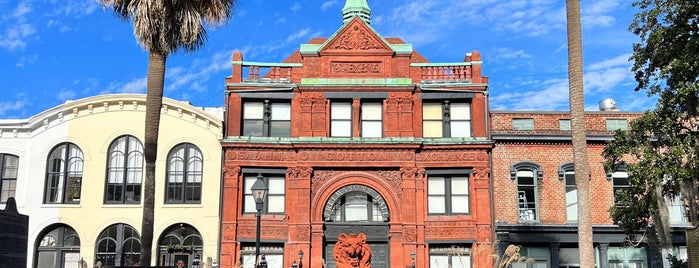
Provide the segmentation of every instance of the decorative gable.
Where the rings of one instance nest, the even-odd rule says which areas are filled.
[[[348,23],[337,32],[334,37],[331,37],[321,49],[320,54],[345,54],[350,53],[355,54],[360,51],[369,54],[375,54],[392,55],[394,52],[388,43],[366,23],[357,17],[355,17],[352,21]]]

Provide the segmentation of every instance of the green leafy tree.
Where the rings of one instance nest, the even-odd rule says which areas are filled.
[[[142,221],[140,265],[150,265],[153,239],[155,176],[155,165],[157,157],[158,136],[163,94],[166,60],[169,54],[182,50],[186,52],[193,52],[205,44],[207,35],[204,24],[221,25],[231,16],[236,0],[100,0],[103,6],[112,8],[115,15],[123,20],[132,22],[136,40],[149,53],[147,79],[146,110],[144,132],[144,156],[146,164],[143,199],[144,200]]]
[[[580,0],[566,0],[568,55],[569,94],[571,123],[572,141],[574,161],[575,179],[575,184],[577,189],[578,209],[578,231],[580,263],[581,267],[594,267],[594,248],[592,238],[593,234],[591,220],[589,182],[589,168],[587,154],[587,148],[584,106],[582,39],[580,11]]]
[[[629,173],[630,190],[614,193],[621,206],[610,208],[612,219],[630,235],[643,231],[648,235],[648,241],[664,247],[671,246],[667,210],[666,198],[682,197],[690,224],[697,225],[699,168],[699,134],[697,127],[699,96],[699,49],[699,6],[693,0],[638,0],[633,5],[640,9],[629,28],[632,32],[640,37],[640,42],[633,45],[633,70],[637,84],[635,91],[646,91],[649,96],[655,96],[659,99],[656,107],[632,122],[630,130],[617,132],[614,140],[607,145],[604,151],[606,159],[605,167],[609,170],[614,170],[624,163]]]

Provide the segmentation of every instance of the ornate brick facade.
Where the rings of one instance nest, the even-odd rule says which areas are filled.
[[[361,16],[350,18],[330,39],[319,38],[311,40],[281,63],[246,63],[239,51],[233,57],[233,73],[227,80],[224,150],[224,176],[221,267],[230,267],[246,259],[246,246],[255,240],[255,214],[246,203],[247,182],[257,174],[284,177],[284,210],[277,213],[263,213],[261,220],[261,243],[283,248],[280,258],[285,268],[298,261],[297,251],[303,250],[303,267],[335,267],[332,250],[339,236],[365,233],[372,250],[372,266],[377,267],[404,267],[412,264],[410,252],[415,252],[415,262],[421,267],[428,266],[432,247],[454,245],[474,248],[491,246],[494,238],[492,223],[489,156],[492,146],[487,133],[487,78],[481,75],[481,61],[479,52],[468,53],[463,63],[431,63],[398,38],[382,38]],[[468,105],[467,128],[452,130],[468,134],[460,137],[423,138],[423,103],[439,101],[448,105],[450,100]],[[468,177],[468,189],[454,189],[468,194],[468,204],[453,204],[454,207],[468,205],[467,213],[430,213],[428,197],[428,181],[434,173],[444,177],[448,173]],[[371,202],[369,220],[349,221],[340,211],[352,193],[361,192]],[[364,138],[363,105],[368,102],[380,104],[380,137]],[[333,137],[332,104],[340,100],[347,103],[350,111],[347,137]],[[275,104],[289,105],[288,135],[273,136]],[[251,134],[249,128],[256,123],[245,110],[250,101],[267,110],[259,117],[262,134]],[[485,264],[490,260],[471,249],[471,262]]]

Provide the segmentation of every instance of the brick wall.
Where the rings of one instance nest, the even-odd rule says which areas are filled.
[[[496,222],[501,223],[514,224],[518,223],[517,182],[511,179],[510,169],[513,164],[524,161],[528,161],[540,165],[543,171],[543,178],[538,181],[537,186],[539,221],[543,224],[566,224],[565,182],[559,178],[558,170],[560,165],[573,161],[573,150],[569,138],[549,139],[539,138],[535,135],[570,135],[569,131],[559,131],[558,119],[570,119],[568,113],[546,112],[493,112],[491,117],[492,122],[494,139],[496,143],[493,151],[492,174],[494,186],[494,201]],[[590,142],[588,144],[588,157],[591,173],[590,191],[591,195],[591,211],[593,224],[613,224],[608,211],[613,204],[613,187],[612,182],[607,180],[603,165],[604,160],[602,153],[605,145],[603,141]],[[611,140],[611,132],[607,132],[605,118],[625,118],[630,121],[641,113],[598,112],[587,114],[586,119],[589,133],[607,134]],[[511,122],[513,118],[534,118],[534,131],[513,131]],[[513,139],[499,139],[498,135],[521,137]]]

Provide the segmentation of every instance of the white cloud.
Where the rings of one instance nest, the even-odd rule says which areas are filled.
[[[38,58],[38,56],[35,52],[34,54],[26,55],[21,56],[19,60],[15,65],[17,67],[22,68],[29,64],[33,64]]]
[[[13,101],[10,101],[0,102],[0,116],[4,116],[7,113],[13,111],[18,111],[23,109],[27,104],[27,102],[23,100],[17,100]]]
[[[110,84],[108,88],[100,92],[99,94],[122,93],[145,93],[147,88],[147,76],[142,78],[138,78],[128,82],[123,83],[119,82],[115,82]]]
[[[300,10],[301,8],[301,4],[299,2],[295,2],[293,6],[290,9],[295,12]]]
[[[98,1],[90,0],[92,1],[80,0],[61,0],[63,1],[52,0],[53,5],[57,9],[52,10],[49,15],[52,16],[65,16],[77,18],[84,16],[89,15],[96,11],[101,6]]]
[[[490,52],[492,52],[491,56],[495,59],[504,59],[509,60],[516,59],[531,58],[532,56],[524,51],[523,49],[517,49],[502,47],[504,48],[496,48]]]
[[[76,95],[77,95],[75,91],[67,89],[62,89],[64,90],[60,90],[56,95],[56,99],[63,101],[67,100],[71,100],[74,99]]]
[[[339,1],[335,0],[330,0],[332,1],[327,1],[322,4],[320,8],[322,9],[320,10],[324,12],[328,9],[335,5]]]

